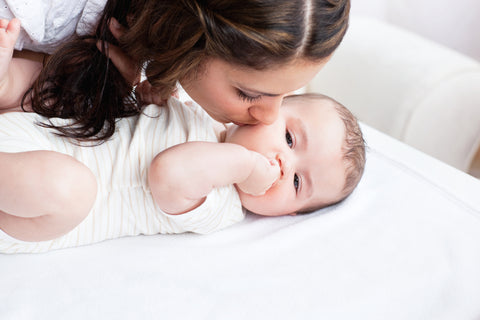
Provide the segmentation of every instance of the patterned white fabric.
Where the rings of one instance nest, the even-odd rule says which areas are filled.
[[[73,1],[57,0],[0,0],[0,18],[12,19],[14,16],[21,20],[22,30],[15,46],[17,50],[27,49],[37,51],[52,53],[58,45],[76,33],[80,35],[90,34],[94,29],[106,3],[108,0],[77,0]]]
[[[117,131],[112,139],[100,145],[79,147],[54,134],[52,130],[32,125],[33,122],[47,120],[33,113],[9,113],[0,116],[0,152],[19,152],[33,150],[52,150],[73,156],[90,168],[97,178],[98,188],[96,203],[87,218],[78,226],[66,235],[56,239],[37,243],[17,241],[4,233],[0,235],[0,252],[12,253],[17,252],[40,252],[60,248],[82,245],[123,236],[145,234],[194,232],[203,234],[214,232],[244,219],[244,213],[237,193],[233,185],[213,190],[202,205],[190,212],[180,215],[169,215],[161,211],[156,205],[151,195],[147,182],[147,171],[152,159],[163,149],[187,141],[217,141],[211,118],[197,105],[187,106],[172,97],[165,108],[150,104],[141,115],[122,119],[117,122]],[[57,124],[69,121],[62,119],[51,119]]]

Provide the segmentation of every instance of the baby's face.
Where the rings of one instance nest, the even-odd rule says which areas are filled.
[[[249,149],[260,153],[269,159],[275,159],[280,163],[281,176],[263,196],[254,196],[244,193],[237,188],[242,204],[247,210],[261,215],[272,216],[291,214],[313,207],[330,204],[340,200],[345,180],[345,167],[343,163],[342,145],[345,138],[345,127],[332,103],[327,100],[304,100],[295,99],[285,103],[280,109],[280,116],[272,125],[236,126],[229,127],[226,136],[226,142],[239,144]]]

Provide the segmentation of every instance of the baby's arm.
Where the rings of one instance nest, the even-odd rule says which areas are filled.
[[[0,113],[7,111],[21,111],[20,106],[21,100],[25,92],[31,85],[38,75],[42,67],[42,63],[37,61],[21,58],[12,58],[15,43],[18,37],[20,30],[20,23],[18,19],[13,19],[10,21],[4,19],[0,19]]]
[[[234,184],[247,193],[258,195],[263,194],[278,178],[280,174],[278,163],[270,161],[260,154],[249,150],[239,145],[227,143],[203,142],[187,142],[167,149],[155,157],[149,169],[148,178],[150,188],[157,205],[164,211],[170,214],[181,214],[198,207],[213,188]]]

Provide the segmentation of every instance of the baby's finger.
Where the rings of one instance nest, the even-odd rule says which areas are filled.
[[[266,166],[262,173],[263,177],[263,182],[258,186],[262,185],[263,189],[262,190],[258,190],[254,195],[258,195],[257,196],[265,194],[272,186],[274,186],[277,181],[280,177],[280,168],[279,163],[275,160],[269,160],[266,164]]]
[[[135,92],[140,100],[143,104],[155,104],[160,106],[161,105],[165,104],[167,100],[166,99],[162,99],[160,95],[152,86],[148,81],[149,80],[145,80],[138,84],[135,90]]]
[[[272,159],[270,160],[271,168],[272,172],[275,177],[276,175],[276,180],[280,177],[281,171],[280,166],[278,161],[274,159]]]
[[[117,40],[125,33],[125,29],[115,18],[111,18],[109,24],[109,28],[112,34]]]

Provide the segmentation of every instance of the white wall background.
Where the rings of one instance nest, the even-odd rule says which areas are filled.
[[[405,28],[454,49],[479,61],[480,61],[480,0],[352,0],[352,14],[372,16]]]

